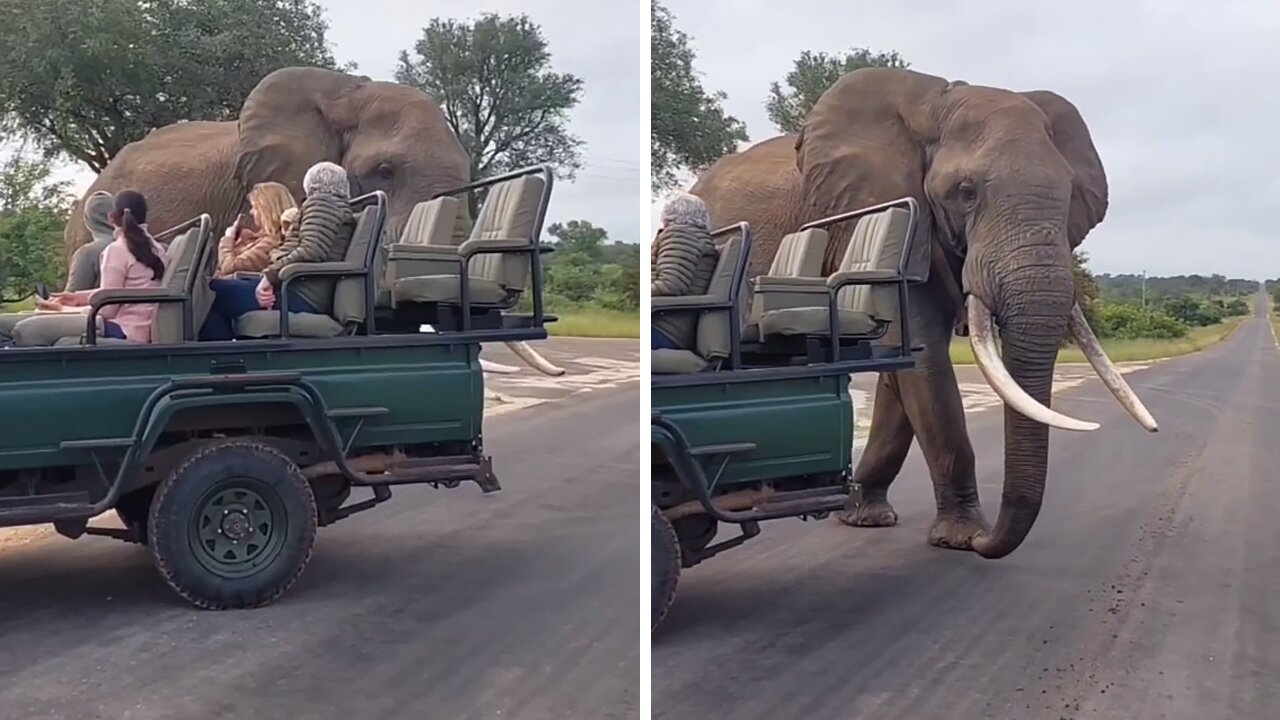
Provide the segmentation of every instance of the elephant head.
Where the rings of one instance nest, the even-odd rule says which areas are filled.
[[[470,161],[437,103],[415,88],[317,68],[284,68],[264,77],[245,100],[239,119],[235,179],[244,188],[269,179],[285,183],[295,195],[300,196],[303,173],[316,162],[332,161],[347,169],[354,195],[383,190],[388,196],[389,231],[397,238],[414,205],[440,193],[469,183]]]
[[[1063,336],[1070,329],[1108,387],[1142,425],[1153,432],[1157,425],[1101,349],[1077,305],[1072,277],[1072,250],[1104,218],[1109,200],[1105,173],[1084,122],[1073,104],[1051,92],[1018,93],[894,69],[862,69],[844,76],[822,96],[808,116],[795,144],[805,213],[813,218],[904,196],[916,197],[935,246],[930,273],[949,276],[938,281],[956,293],[954,309],[967,302],[970,337],[980,369],[1005,404],[1005,481],[999,517],[991,531],[973,538],[973,548],[985,557],[1001,557],[1013,551],[1025,538],[1039,513],[1047,471],[1048,426],[1087,431],[1098,427],[1049,410],[1055,360]],[[999,327],[1004,357],[996,348],[995,326]],[[833,243],[829,258],[840,256],[842,243]],[[833,232],[833,238],[848,238],[848,227]],[[952,323],[954,315],[937,321]]]

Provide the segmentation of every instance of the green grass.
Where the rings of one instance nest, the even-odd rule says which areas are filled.
[[[1212,326],[1192,328],[1185,337],[1176,339],[1139,339],[1131,340],[1117,339],[1103,340],[1102,343],[1109,357],[1116,362],[1144,361],[1183,355],[1199,351],[1224,339],[1244,321],[1247,316],[1232,317]],[[950,347],[950,354],[954,364],[974,364],[973,354],[967,338],[955,338]],[[1082,363],[1087,362],[1080,350],[1074,347],[1065,347],[1059,352],[1058,363]],[[1273,323],[1278,319],[1273,317]]]
[[[639,313],[630,313],[590,307],[576,307],[563,309],[550,308],[549,311],[557,315],[559,320],[546,326],[549,334],[553,336],[561,336],[607,338],[639,338],[640,330]]]

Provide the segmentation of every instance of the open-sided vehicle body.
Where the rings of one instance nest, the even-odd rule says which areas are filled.
[[[189,601],[206,608],[257,606],[282,594],[299,576],[309,558],[316,528],[388,501],[394,485],[420,483],[452,488],[471,481],[486,493],[500,488],[483,444],[484,382],[479,357],[481,342],[546,339],[541,293],[541,229],[553,180],[547,168],[531,168],[474,184],[451,193],[488,192],[474,229],[495,241],[429,249],[438,264],[426,284],[452,285],[455,293],[421,300],[406,296],[392,308],[386,299],[397,280],[384,271],[384,259],[395,245],[384,238],[386,200],[380,191],[351,201],[358,221],[345,262],[297,264],[281,271],[282,284],[320,275],[334,278],[334,310],[330,318],[289,312],[282,291],[280,307],[240,318],[235,342],[199,342],[194,335],[213,301],[207,290],[215,254],[207,215],[160,235],[170,251],[164,287],[157,291],[115,291],[98,293],[81,332],[44,347],[0,348],[0,410],[6,419],[0,438],[0,527],[50,523],[69,538],[93,533],[148,544],[165,580]],[[93,317],[108,302],[159,302],[151,346],[99,339]],[[469,285],[503,287],[501,302],[474,302]],[[92,527],[89,520],[114,509],[125,527]],[[532,292],[532,314],[512,311],[524,291]],[[435,231],[418,224],[397,241],[421,239],[413,233]],[[417,322],[429,315],[436,331],[420,333]],[[351,499],[354,488],[368,488],[368,498]],[[487,254],[497,262],[478,269]],[[437,198],[420,207],[439,207]]]
[[[653,355],[651,438],[652,448],[652,624],[656,627],[673,600],[680,571],[757,536],[761,521],[790,517],[821,518],[856,501],[857,488],[852,484],[853,408],[849,387],[851,373],[899,371],[913,367],[910,334],[906,321],[907,285],[922,278],[913,274],[916,203],[909,198],[819,220],[784,239],[769,274],[756,279],[749,312],[744,295],[752,237],[745,223],[715,231],[720,260],[707,295],[690,298],[654,298],[652,312],[698,312],[696,351],[654,350]],[[818,277],[829,225],[851,221],[857,223],[841,270],[827,277]],[[722,528],[736,526],[737,534],[716,542]],[[864,291],[875,287],[888,291],[876,296]]]

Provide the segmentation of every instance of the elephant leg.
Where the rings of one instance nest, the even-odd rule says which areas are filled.
[[[937,514],[928,536],[930,544],[941,547],[969,550],[974,536],[989,529],[982,514],[977,491],[974,454],[967,432],[963,404],[950,358],[946,341],[926,343],[926,348],[917,358],[917,369],[899,374],[899,389],[903,407],[918,440],[934,486]]]
[[[894,374],[880,374],[876,390],[868,439],[856,468],[853,481],[861,487],[860,497],[851,500],[846,510],[836,517],[844,524],[859,527],[884,527],[896,525],[898,521],[897,515],[887,498],[888,489],[899,472],[911,447],[915,434],[903,406]]]

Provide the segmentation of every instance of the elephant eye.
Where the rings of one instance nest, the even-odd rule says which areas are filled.
[[[394,172],[392,166],[387,163],[382,163],[375,167],[373,174],[378,178],[385,180],[390,180],[393,176]]]
[[[961,182],[956,186],[955,195],[956,199],[962,204],[967,207],[971,206],[977,201],[977,189],[971,181],[966,180]]]

